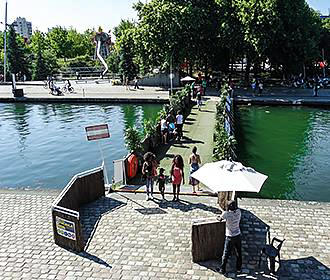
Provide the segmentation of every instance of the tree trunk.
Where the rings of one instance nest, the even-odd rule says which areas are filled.
[[[250,76],[249,78],[250,74],[251,62],[249,57],[247,57],[247,61],[245,73],[245,79],[244,77],[245,86],[249,86],[249,80]]]

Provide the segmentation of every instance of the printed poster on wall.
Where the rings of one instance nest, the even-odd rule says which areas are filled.
[[[58,217],[56,217],[56,225],[57,233],[62,236],[72,240],[76,240],[75,226],[74,222]]]

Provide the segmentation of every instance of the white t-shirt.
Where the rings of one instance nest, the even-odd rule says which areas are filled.
[[[241,217],[241,213],[240,209],[236,209],[235,211],[225,211],[221,216],[221,218],[226,220],[226,236],[233,237],[238,235],[242,233],[241,232],[239,226],[240,221]]]
[[[167,129],[167,123],[165,119],[162,119],[161,122],[161,130],[164,131],[162,130]]]
[[[183,124],[183,115],[177,115],[176,118],[176,123],[179,124]]]

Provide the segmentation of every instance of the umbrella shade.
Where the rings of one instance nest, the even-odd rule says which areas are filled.
[[[195,79],[189,76],[187,76],[181,79],[180,80],[180,81],[185,82],[191,81],[195,81]]]
[[[205,164],[195,172],[191,174],[191,176],[203,183],[207,187],[214,192],[227,191],[259,192],[263,184],[268,177],[265,175],[256,171],[252,168],[243,166],[241,163],[237,162],[223,160],[217,162]]]

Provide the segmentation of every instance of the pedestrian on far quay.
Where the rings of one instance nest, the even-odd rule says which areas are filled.
[[[181,183],[184,184],[185,184],[184,175],[184,164],[183,159],[181,155],[176,155],[173,160],[170,174],[171,174],[173,190],[173,201],[179,201],[180,187]]]
[[[259,85],[259,92],[258,92],[260,96],[262,94],[263,88],[263,84],[262,80],[260,80]]]
[[[139,89],[138,82],[139,82],[138,77],[135,77],[134,82],[134,89]]]
[[[177,137],[180,141],[183,136],[183,130],[182,132],[183,126],[183,117],[181,109],[180,111],[178,111],[176,118],[176,124],[175,124],[177,129],[178,137]]]
[[[231,253],[232,249],[234,249],[237,257],[236,268],[237,272],[241,271],[242,264],[241,241],[241,232],[239,226],[240,221],[241,217],[241,213],[240,209],[238,209],[236,201],[232,200],[227,202],[227,208],[228,210],[223,213],[218,219],[226,221],[226,235],[223,254],[220,268],[217,270],[224,275],[226,272],[226,267],[228,259]]]
[[[154,161],[155,163],[155,156],[153,153],[149,152],[146,152],[144,156],[144,162],[142,168],[142,173],[144,177],[146,180],[146,189],[147,195],[146,200],[153,199],[153,177],[155,174],[155,169],[156,167]]]
[[[313,97],[317,97],[318,95],[319,79],[317,76],[314,78],[313,89]]]
[[[166,178],[165,173],[164,175],[165,170],[164,168],[160,168],[158,178],[156,184],[158,184],[159,190],[160,194],[161,193],[163,201],[165,199],[165,195],[164,197],[165,192],[165,188]]]

